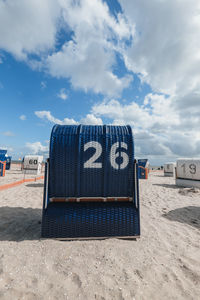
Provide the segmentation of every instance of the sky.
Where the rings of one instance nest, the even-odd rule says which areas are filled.
[[[82,124],[99,125],[104,124],[125,125],[130,124],[133,130],[136,158],[149,158],[151,164],[162,164],[167,161],[174,161],[179,157],[200,157],[200,0],[130,0],[73,0],[0,0],[0,105],[1,109],[0,122],[0,148],[6,148],[15,160],[27,154],[48,154],[50,133],[54,124]]]

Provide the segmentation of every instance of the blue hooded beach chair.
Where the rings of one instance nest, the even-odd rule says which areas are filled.
[[[0,149],[0,177],[1,177],[5,176],[6,162],[6,156],[7,150],[4,150]]]
[[[0,149],[0,161],[6,161],[6,156],[7,150],[4,150]]]
[[[147,167],[148,163],[148,159],[138,159],[138,178],[141,179],[148,179],[148,169]]]
[[[10,170],[11,166],[11,161],[12,157],[11,156],[7,156],[6,159],[6,170]]]
[[[99,238],[118,237],[135,238],[140,236],[139,196],[138,179],[138,170],[136,161],[134,158],[134,144],[131,126],[109,126],[105,125],[101,126],[69,125],[55,125],[52,130],[50,141],[50,145],[49,158],[45,166],[44,196],[43,203],[42,226],[42,238],[77,239]]]

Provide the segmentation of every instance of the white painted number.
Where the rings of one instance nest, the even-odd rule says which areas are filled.
[[[84,168],[102,168],[102,163],[98,162],[94,162],[101,156],[102,151],[102,147],[101,144],[95,141],[91,141],[87,143],[84,146],[84,151],[85,151],[90,148],[95,148],[96,151],[92,157],[84,163]]]
[[[191,174],[196,174],[196,165],[195,164],[191,164],[189,165],[190,171]]]
[[[117,142],[112,145],[110,153],[110,160],[111,164],[114,169],[122,169],[126,168],[129,162],[129,158],[127,154],[126,153],[121,151],[121,156],[123,159],[122,163],[120,164],[116,163],[117,156],[118,158],[119,156],[119,152],[117,152],[117,148],[119,148],[120,146],[119,142]],[[126,143],[122,142],[121,141],[121,148],[127,149],[128,148]]]
[[[34,160],[30,159],[29,162],[29,164],[37,164],[37,160]]]
[[[186,173],[185,164],[185,163],[181,166],[183,169],[184,175]]]
[[[129,158],[127,154],[123,151],[121,151],[119,152],[118,148],[120,148],[120,147],[126,150],[128,149],[128,147],[126,143],[122,142],[121,143],[117,142],[113,144],[110,151],[110,161],[111,165],[113,168],[118,170],[119,169],[121,170],[126,168],[129,162]],[[94,155],[87,160],[84,164],[84,168],[102,168],[102,163],[100,162],[96,162],[97,159],[101,156],[102,152],[102,147],[100,143],[95,141],[90,141],[84,145],[84,151],[88,150],[90,148],[95,148],[96,151],[95,151]],[[120,164],[116,162],[116,160],[121,154],[122,159],[123,159],[121,163]]]

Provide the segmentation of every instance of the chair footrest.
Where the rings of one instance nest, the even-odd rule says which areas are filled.
[[[42,227],[42,237],[45,238],[73,239],[77,239],[117,237],[137,237],[140,235],[139,216],[139,210],[135,207],[133,203],[127,202],[108,202],[104,203],[100,202],[92,202],[88,203],[49,203],[47,207],[43,212]]]

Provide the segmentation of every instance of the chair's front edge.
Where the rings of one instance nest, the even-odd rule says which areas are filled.
[[[44,223],[45,225],[45,212],[47,205],[48,188],[48,175],[49,165],[49,161],[47,158],[47,161],[45,163],[45,167],[44,182],[43,199],[42,216],[42,222],[41,231],[41,235],[43,238],[45,234],[44,233],[45,227]]]

